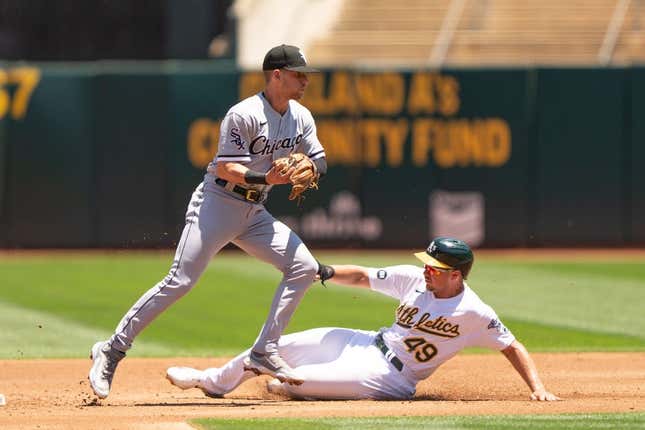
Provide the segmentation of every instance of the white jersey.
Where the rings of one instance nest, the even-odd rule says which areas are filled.
[[[463,293],[448,299],[439,299],[426,289],[423,269],[415,266],[403,265],[368,270],[370,286],[374,290],[398,299],[400,303],[396,311],[394,325],[379,332],[331,327],[313,329],[283,336],[279,342],[279,353],[306,381],[300,385],[281,384],[280,388],[293,398],[310,399],[407,399],[414,395],[418,382],[428,377],[442,364],[466,347],[477,346],[500,350],[509,346],[516,338],[504,327],[491,307],[487,305],[465,284]],[[212,368],[204,371],[204,385],[209,392],[224,395],[255,374],[244,370],[244,359],[250,354],[248,349],[221,368]]]
[[[317,135],[314,120],[309,110],[295,100],[290,100],[287,111],[282,115],[275,111],[263,94],[259,93],[241,101],[229,109],[220,126],[220,136],[217,154],[206,170],[214,176],[217,162],[225,161],[238,162],[255,171],[266,172],[270,169],[273,160],[287,156],[292,153],[303,153],[313,160],[326,156]],[[272,185],[244,185],[263,191],[269,191]]]
[[[417,381],[427,378],[442,364],[466,347],[484,347],[496,350],[501,350],[509,346],[516,338],[500,321],[494,310],[483,302],[465,283],[463,293],[448,299],[437,299],[432,292],[427,290],[424,276],[423,269],[412,265],[401,265],[379,269],[369,268],[369,278],[371,289],[400,300],[400,304],[396,311],[394,324],[390,327],[382,330],[384,342],[404,365],[404,372],[408,377]]]

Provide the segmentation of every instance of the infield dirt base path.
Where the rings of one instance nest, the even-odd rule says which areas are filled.
[[[458,356],[447,363],[430,378],[419,385],[415,401],[291,401],[267,392],[265,386],[268,378],[263,376],[249,380],[224,399],[209,399],[196,389],[182,391],[171,385],[164,377],[166,368],[173,365],[184,365],[200,368],[222,364],[225,359],[149,359],[127,358],[119,367],[109,399],[100,401],[92,394],[86,378],[90,363],[89,359],[51,360],[0,360],[0,392],[7,397],[7,404],[0,407],[0,429],[127,429],[168,430],[191,429],[186,420],[201,417],[250,418],[261,417],[418,416],[505,414],[541,414],[645,411],[645,353],[558,353],[554,354],[533,354],[543,380],[549,389],[566,400],[555,403],[528,402],[528,389],[503,356],[495,354]]]

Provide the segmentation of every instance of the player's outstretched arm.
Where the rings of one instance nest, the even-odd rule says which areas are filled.
[[[368,272],[368,268],[354,265],[335,265],[329,266],[319,263],[320,267],[316,279],[325,281],[330,280],[335,283],[346,286],[370,288]]]
[[[519,341],[515,340],[511,345],[501,351],[510,362],[532,391],[531,400],[544,401],[554,401],[561,400],[560,398],[546,390],[539,376],[534,362],[525,347]]]

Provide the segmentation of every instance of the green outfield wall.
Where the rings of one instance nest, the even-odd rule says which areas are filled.
[[[623,175],[624,186],[623,190],[624,198],[623,202],[625,209],[626,240],[645,244],[645,171],[643,167],[645,160],[645,67],[627,71],[628,79],[624,94],[624,103],[626,107],[625,126],[626,131],[623,154],[625,167]]]
[[[303,102],[314,114],[330,167],[319,191],[310,193],[300,207],[288,201],[285,186],[275,189],[268,205],[274,215],[290,225],[313,247],[422,248],[433,235],[456,235],[476,246],[637,246],[645,244],[645,171],[639,167],[645,159],[645,68],[625,69],[509,69],[416,71],[330,70],[312,76]],[[131,63],[5,65],[0,70],[0,247],[168,247],[177,241],[188,199],[217,150],[219,123],[232,103],[263,88],[262,74],[239,72],[232,63],[196,62]]]

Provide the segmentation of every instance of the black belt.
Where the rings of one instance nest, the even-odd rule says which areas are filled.
[[[255,189],[249,189],[236,185],[234,185],[230,190],[244,197],[245,200],[256,203],[262,200],[265,194]],[[228,181],[220,178],[216,178],[215,183],[221,186],[226,188]]]
[[[380,351],[384,354],[385,358],[389,360],[389,361],[398,371],[402,371],[403,367],[403,363],[396,356],[393,351],[388,348],[383,340],[382,333],[380,333],[374,338],[374,343]]]

